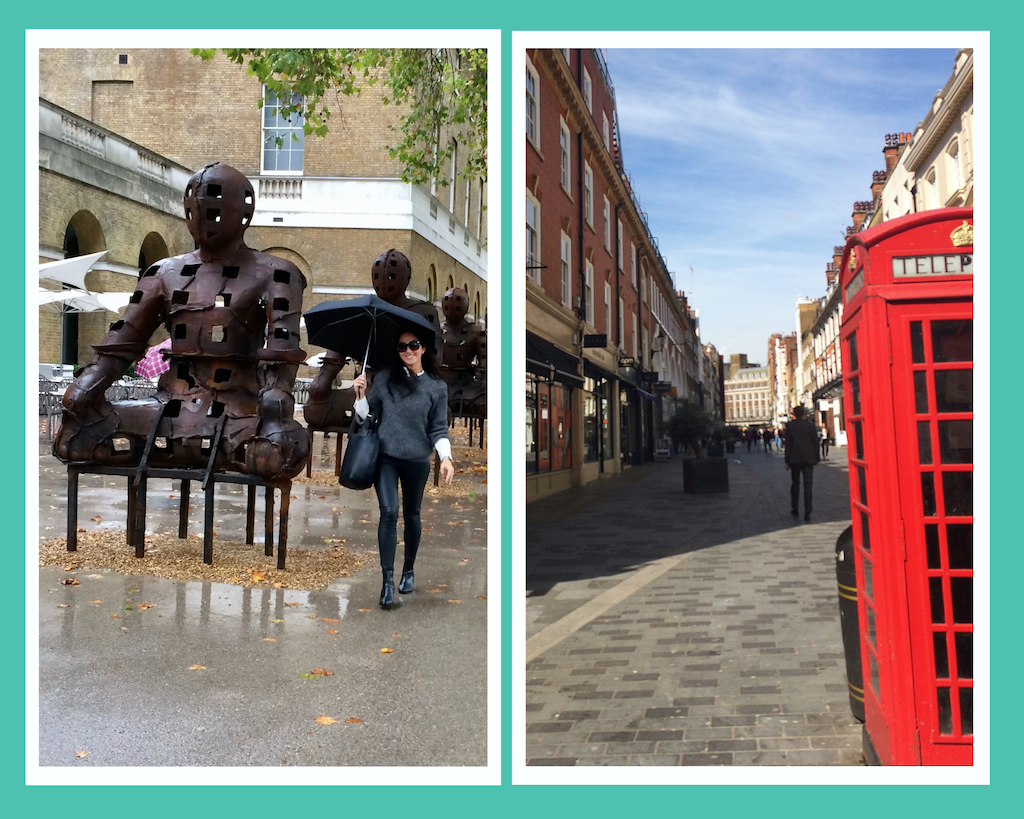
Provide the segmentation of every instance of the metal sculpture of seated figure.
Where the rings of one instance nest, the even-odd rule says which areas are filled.
[[[470,324],[465,320],[469,305],[468,293],[459,288],[452,288],[445,293],[442,300],[442,309],[446,320],[441,324],[443,348],[441,372],[449,388],[449,408],[451,417],[465,417],[481,419],[486,417],[486,333],[478,324]]]
[[[309,454],[307,432],[294,418],[293,384],[297,368],[306,356],[299,346],[299,327],[305,278],[296,266],[286,260],[252,250],[242,240],[254,212],[254,189],[242,173],[222,163],[210,164],[194,175],[187,185],[183,201],[187,226],[198,247],[195,251],[163,260],[145,270],[122,318],[114,323],[96,350],[96,359],[81,369],[63,397],[64,418],[53,453],[65,463],[116,466],[149,466],[166,469],[203,467],[216,472],[240,472],[271,480],[289,479],[300,472]],[[163,324],[171,336],[170,369],[161,376],[155,398],[110,403],[103,393],[146,351],[151,335]]]
[[[304,417],[311,431],[345,432],[351,423],[355,397],[351,387],[334,389],[332,385],[345,364],[347,359],[335,352],[328,350],[324,356],[321,368],[309,389],[309,398],[303,408]],[[438,328],[438,315],[435,307],[430,303],[408,298],[405,292],[411,281],[412,270],[410,261],[406,255],[394,249],[389,249],[374,260],[371,273],[373,288],[378,297],[395,306],[415,312],[428,320],[434,328]]]

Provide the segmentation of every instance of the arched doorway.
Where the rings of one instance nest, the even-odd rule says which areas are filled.
[[[102,229],[96,217],[88,211],[79,211],[70,220],[65,231],[63,243],[64,258],[72,258],[100,251],[105,249],[105,241]],[[63,310],[61,318],[60,364],[78,365],[79,331],[79,313]],[[69,285],[65,284],[62,289],[74,289]]]
[[[153,264],[168,257],[169,253],[166,243],[162,237],[156,232],[150,232],[145,238],[140,248],[138,262],[138,267],[140,274]]]

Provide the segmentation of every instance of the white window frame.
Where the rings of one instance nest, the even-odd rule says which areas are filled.
[[[604,244],[605,250],[609,253],[611,253],[611,211],[610,202],[607,196],[603,196],[604,212]]]
[[[963,183],[958,140],[953,140],[946,152],[949,160],[951,179],[951,186],[953,191],[957,191],[962,187]]]
[[[470,213],[471,193],[471,180],[467,178],[465,188],[464,217],[463,223],[468,229]]]
[[[635,243],[631,242],[631,278],[634,289],[638,289],[637,262],[637,249]]]
[[[455,209],[457,168],[458,148],[458,144],[456,139],[451,139],[451,145],[452,151],[450,159],[449,188],[449,202],[448,209],[450,213],[454,215]]]
[[[618,306],[616,344],[621,349],[624,345],[624,301],[621,295],[618,299]]]
[[[611,151],[610,142],[610,124],[606,113],[602,110],[602,131],[603,139],[606,150]]]
[[[588,112],[593,112],[593,88],[592,79],[586,67],[583,67],[582,78],[583,86],[582,90],[584,99]]]
[[[277,97],[271,89],[263,85],[263,105],[260,115],[262,145],[260,153],[261,175],[298,177],[303,175],[305,141],[303,127],[303,117],[297,113],[288,121],[280,121],[279,113],[274,113],[279,106],[275,105]],[[303,167],[297,170],[288,169],[282,170],[266,167],[267,150],[273,150],[276,157],[280,157],[282,153],[299,153]],[[273,138],[268,136],[269,131],[286,131],[283,144],[279,150]],[[296,148],[296,140],[292,139],[292,134],[297,134],[300,147]],[[274,123],[267,125],[267,117],[273,115]],[[303,97],[299,94],[293,94],[293,100]]]
[[[623,248],[623,224],[620,218],[617,222],[617,262],[619,271],[624,269],[623,260],[624,255]]]
[[[560,50],[568,66],[570,62],[570,49],[565,48],[560,49]]]
[[[561,270],[561,299],[564,306],[571,308],[572,294],[572,246],[570,237],[562,230],[561,235],[560,268]]]
[[[612,302],[611,293],[611,283],[607,281],[605,283],[605,325],[604,329],[606,334],[610,335],[612,327],[612,319],[611,306]]]
[[[540,133],[540,91],[539,74],[527,57],[526,70],[527,75],[526,88],[526,134],[528,141],[532,142],[539,151]],[[531,80],[534,92],[531,96],[530,91]]]
[[[572,150],[571,141],[571,133],[563,118],[560,117],[559,153],[560,159],[560,183],[562,188],[571,199],[571,183],[572,179],[571,166],[571,154]]]
[[[527,218],[528,220],[531,204],[534,210],[535,225],[531,225],[527,220],[526,235],[527,274],[537,283],[541,282],[541,231],[541,203],[527,190]],[[534,237],[536,255],[531,256],[530,240],[532,231]],[[537,269],[528,269],[533,267]]]
[[[925,205],[925,209],[934,209],[939,207],[938,202],[939,202],[938,191],[937,175],[934,168],[926,179],[926,184],[927,200]]]
[[[594,265],[588,260],[585,266],[586,289],[585,298],[585,321],[593,327],[595,322],[594,307]]]
[[[585,163],[584,168],[584,214],[585,220],[590,227],[593,228],[593,172],[589,163]]]

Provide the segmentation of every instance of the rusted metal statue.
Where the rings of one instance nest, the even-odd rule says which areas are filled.
[[[293,417],[293,385],[297,367],[306,356],[299,346],[299,323],[305,279],[296,266],[286,260],[252,250],[243,243],[243,236],[252,219],[255,199],[252,186],[242,173],[222,163],[210,164],[194,175],[184,194],[185,218],[198,250],[155,263],[143,273],[124,315],[95,348],[97,357],[82,369],[64,397],[65,418],[54,444],[54,454],[66,463],[165,468],[207,467],[208,471],[241,472],[277,482],[300,473],[309,453],[307,433]],[[110,403],[103,394],[146,350],[151,336],[162,325],[170,331],[169,370],[161,376],[155,398]]]
[[[354,399],[354,392],[351,387],[334,389],[332,385],[347,360],[334,351],[326,351],[321,368],[310,387],[308,400],[303,408],[304,417],[310,430],[341,433],[346,432],[351,422]],[[374,260],[371,272],[372,285],[377,296],[395,306],[412,311],[426,318],[436,330],[439,324],[436,308],[428,302],[411,299],[405,293],[411,281],[412,270],[410,261],[406,255],[394,249],[389,249]]]
[[[481,421],[486,417],[486,333],[478,324],[470,324],[465,320],[469,306],[469,295],[460,288],[452,288],[445,293],[442,300],[442,309],[446,319],[441,324],[443,348],[441,367],[442,376],[448,384],[450,418],[463,417]]]

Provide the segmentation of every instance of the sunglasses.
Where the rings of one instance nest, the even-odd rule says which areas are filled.
[[[421,341],[415,340],[408,342],[399,342],[397,345],[397,352],[402,353],[408,350],[416,351],[422,348]]]

